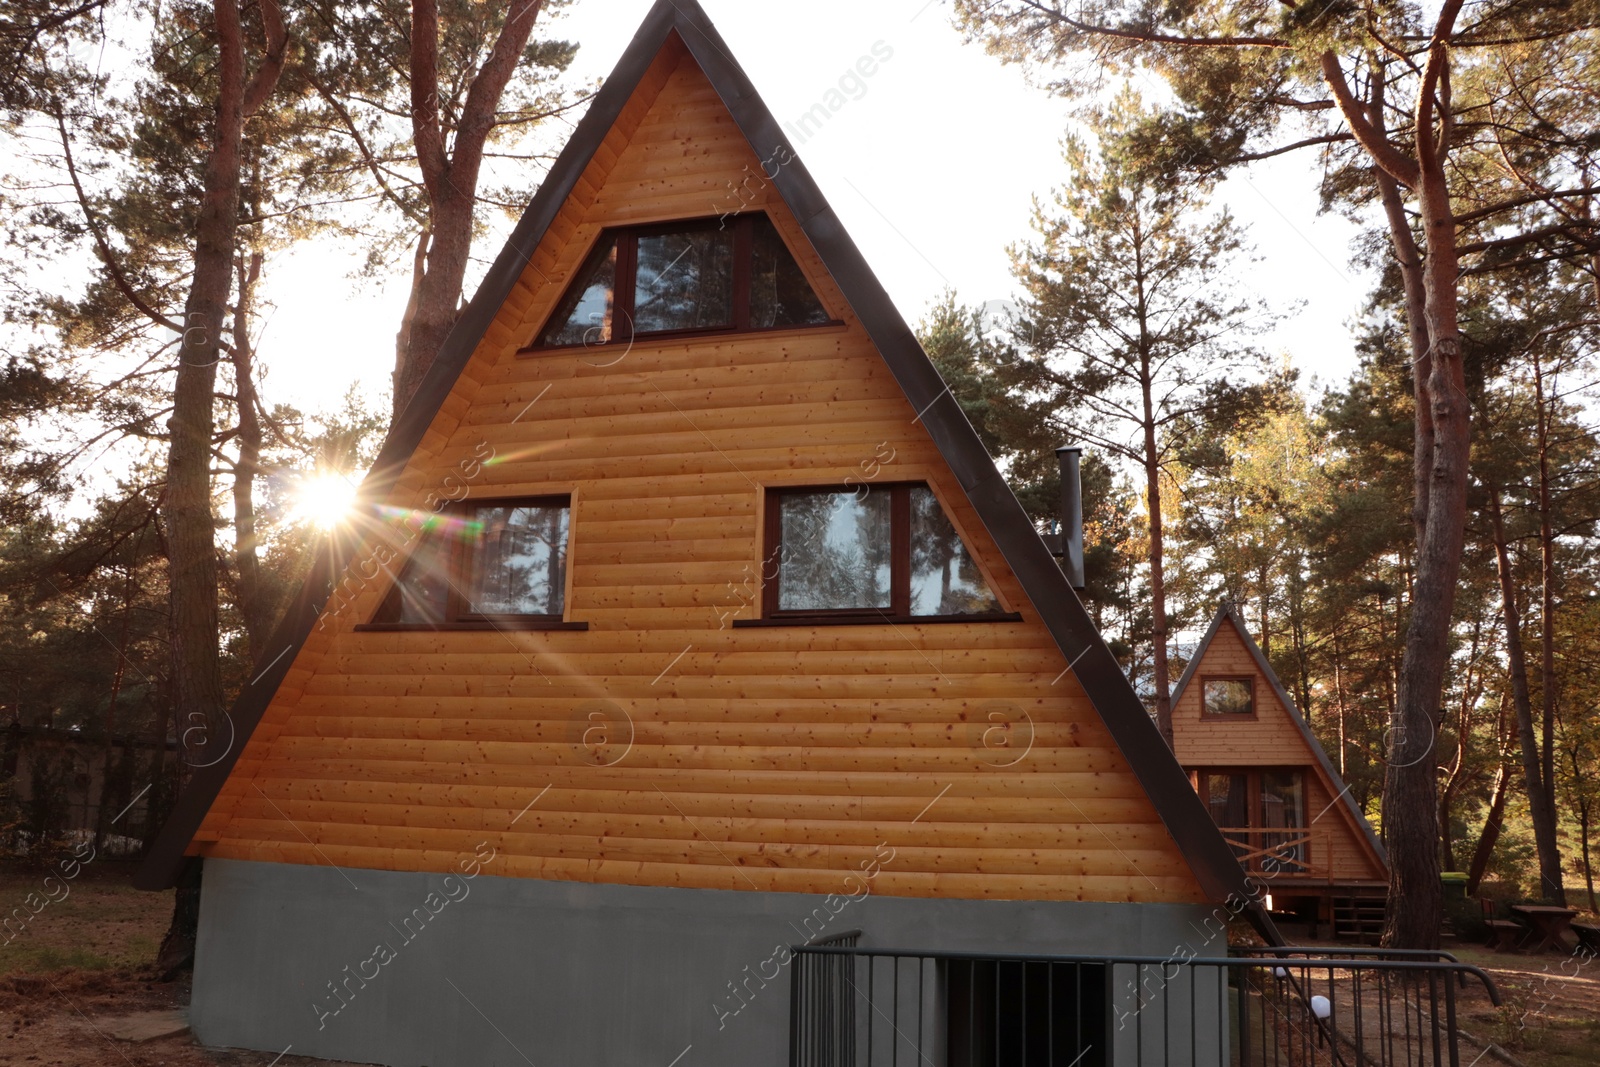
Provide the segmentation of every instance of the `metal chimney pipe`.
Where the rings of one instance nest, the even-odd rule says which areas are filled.
[[[1059,461],[1061,486],[1060,523],[1061,546],[1065,572],[1072,587],[1081,591],[1085,586],[1082,495],[1080,465],[1083,450],[1081,446],[1063,446],[1055,450]]]

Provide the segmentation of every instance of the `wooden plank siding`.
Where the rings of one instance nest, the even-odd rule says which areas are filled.
[[[1191,684],[1184,689],[1173,708],[1174,748],[1184,769],[1278,768],[1299,770],[1303,775],[1308,820],[1312,821],[1309,859],[1315,869],[1312,880],[1341,883],[1386,881],[1386,876],[1343,800],[1334,803],[1344,786],[1328,778],[1271,682],[1260,668],[1230,618],[1224,620],[1204,650]],[[1203,680],[1209,677],[1240,677],[1254,679],[1255,718],[1227,718],[1202,714]],[[1298,877],[1284,872],[1276,877],[1288,883]]]
[[[239,859],[414,871],[448,871],[482,840],[498,849],[496,874],[578,881],[830,893],[886,844],[895,851],[873,884],[886,895],[1013,899],[1202,902],[1195,876],[885,364],[779,197],[765,189],[750,206],[765,206],[839,326],[523,354],[603,226],[719,214],[730,207],[728,189],[762,166],[697,66],[679,46],[665,50],[585,175],[402,476],[390,504],[426,510],[447,479],[493,449],[494,459],[465,480],[473,497],[572,493],[568,619],[590,623],[587,632],[359,632],[388,588],[385,580],[347,581],[298,657],[206,819],[192,852]],[[841,483],[893,449],[878,479],[930,483],[1016,622],[733,628],[757,612],[765,487]],[[598,756],[583,741],[602,719],[613,733]],[[1001,719],[1012,723],[1011,749],[985,746]],[[352,572],[371,553],[352,545]]]

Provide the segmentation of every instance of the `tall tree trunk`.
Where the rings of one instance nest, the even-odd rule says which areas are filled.
[[[1144,459],[1150,539],[1149,552],[1152,616],[1153,665],[1156,721],[1161,735],[1170,749],[1174,747],[1167,640],[1168,634],[1164,571],[1164,529],[1159,457],[1150,377],[1146,372],[1143,377],[1144,407]]]
[[[1581,850],[1590,912],[1600,912],[1600,904],[1597,900],[1594,875],[1591,859],[1590,835],[1591,827],[1591,805],[1585,800],[1579,803],[1580,824],[1582,837]]]
[[[1268,565],[1263,563],[1258,570],[1259,608],[1261,635],[1261,647],[1264,656],[1271,662],[1271,635],[1270,631],[1269,586],[1270,577]]]
[[[174,713],[179,736],[209,746],[227,734],[219,729],[224,709],[218,652],[218,606],[216,526],[211,495],[211,451],[215,428],[214,391],[224,320],[231,288],[240,192],[241,146],[245,121],[273,91],[283,67],[286,31],[276,0],[259,0],[267,40],[263,59],[247,86],[243,36],[237,0],[216,0],[214,7],[218,55],[218,94],[212,147],[206,162],[202,202],[197,222],[192,283],[186,304],[170,428],[170,449],[163,509],[169,564],[170,635]],[[180,884],[172,922],[160,952],[163,971],[170,974],[192,957],[200,880],[197,870]]]
[[[1504,527],[1502,507],[1498,487],[1490,487],[1488,506],[1500,585],[1507,642],[1508,668],[1512,685],[1513,706],[1516,712],[1523,770],[1540,869],[1542,894],[1548,894],[1550,885],[1560,886],[1560,859],[1556,844],[1554,811],[1549,792],[1542,780],[1542,768],[1532,710],[1515,577]]]
[[[1540,761],[1545,803],[1551,814],[1549,850],[1553,861],[1547,866],[1541,849],[1541,895],[1557,904],[1566,906],[1563,871],[1556,832],[1554,737],[1560,684],[1555,665],[1556,615],[1555,536],[1553,530],[1549,452],[1549,431],[1542,361],[1536,346],[1532,356],[1536,396],[1536,440],[1538,464],[1538,506],[1540,533],[1541,585],[1541,715]]]
[[[116,708],[125,675],[133,588],[132,567],[125,567],[122,610],[116,652],[115,668],[106,711],[101,779],[96,811],[94,846],[97,855],[102,848],[109,825],[108,811],[117,794],[112,782],[113,753],[116,718]]]
[[[174,395],[167,480],[162,506],[169,560],[170,635],[175,708],[180,736],[195,728],[206,738],[214,736],[222,711],[223,696],[218,664],[218,627],[216,530],[211,491],[211,451],[215,428],[214,391],[224,320],[231,288],[239,201],[242,134],[245,120],[274,89],[283,64],[286,32],[275,0],[263,0],[261,7],[267,38],[265,55],[254,77],[246,86],[243,36],[237,0],[217,0],[214,7],[218,53],[218,94],[213,142],[204,173],[204,191],[196,227],[193,278],[185,309]]]
[[[271,623],[261,589],[254,496],[255,479],[260,475],[262,429],[254,380],[253,351],[248,331],[253,315],[253,295],[262,268],[262,257],[258,251],[240,260],[238,267],[239,291],[235,306],[232,336],[237,398],[238,454],[232,488],[235,534],[234,553],[239,611],[243,618],[252,663],[261,655]]]
[[[1347,764],[1346,751],[1348,743],[1345,696],[1343,678],[1343,665],[1339,634],[1336,629],[1334,637],[1334,662],[1338,744],[1339,742],[1338,765],[1341,779],[1347,774]]]
[[[1290,628],[1292,650],[1295,657],[1297,696],[1302,716],[1309,727],[1312,722],[1312,687],[1310,675],[1304,604],[1304,585],[1299,554],[1295,553],[1291,560],[1293,568],[1288,584],[1289,594]]]
[[[1512,775],[1508,754],[1503,753],[1498,766],[1484,825],[1469,865],[1466,892],[1468,896],[1476,895],[1503,827],[1504,812],[1509,792],[1509,785]]]
[[[422,243],[427,248],[425,269],[414,289],[415,302],[409,308],[398,339],[393,401],[395,418],[403,411],[431,367],[456,320],[471,243],[473,211],[485,145],[496,124],[498,105],[534,28],[544,0],[511,0],[503,27],[466,94],[449,148],[440,108],[438,51],[439,23],[437,0],[416,0],[412,5],[410,56],[411,119],[416,151],[429,206],[428,225]]]
[[[1578,746],[1574,745],[1570,750],[1573,766],[1573,784],[1579,818],[1581,859],[1590,911],[1600,913],[1600,906],[1597,902],[1590,843],[1593,807],[1592,796],[1587,788],[1581,766],[1581,754]]]
[[[163,506],[170,560],[170,629],[173,685],[181,737],[211,738],[222,714],[223,694],[218,665],[218,599],[215,521],[211,493],[211,450],[215,428],[214,395],[221,336],[230,292],[238,208],[245,77],[242,34],[236,0],[217,0],[215,7],[219,88],[212,147],[204,173],[204,192],[197,224],[192,285],[186,304],[170,428],[170,450]]]
[[[1452,618],[1464,541],[1470,450],[1470,422],[1458,319],[1458,265],[1453,214],[1445,165],[1451,128],[1448,32],[1460,10],[1462,0],[1444,0],[1417,98],[1415,192],[1426,250],[1422,270],[1429,349],[1415,354],[1414,371],[1419,391],[1414,448],[1418,492],[1416,573],[1400,674],[1398,719],[1385,779],[1383,822],[1389,841],[1391,879],[1383,942],[1394,947],[1437,948],[1442,914],[1442,889],[1438,873],[1440,835],[1433,754],[1449,651]]]
[[[1451,828],[1451,816],[1456,798],[1466,778],[1466,741],[1470,734],[1470,721],[1469,716],[1471,697],[1464,691],[1460,704],[1459,715],[1458,742],[1454,756],[1447,770],[1445,782],[1439,793],[1439,823],[1441,830],[1441,855],[1443,870],[1456,871],[1454,843]]]

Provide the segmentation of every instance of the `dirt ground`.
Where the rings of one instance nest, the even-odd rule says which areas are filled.
[[[1600,956],[1560,956],[1550,952],[1527,954],[1494,952],[1477,945],[1447,945],[1462,962],[1480,967],[1492,977],[1501,992],[1502,1004],[1498,1009],[1475,991],[1467,998],[1458,1027],[1481,1042],[1493,1042],[1529,1067],[1594,1067],[1600,1063]]]
[[[145,893],[130,887],[131,866],[101,860],[87,867],[62,890],[59,882],[50,883],[53,899],[39,907],[48,870],[0,868],[0,919],[12,914],[11,928],[0,930],[0,1064],[57,1067],[357,1067],[296,1056],[203,1048],[187,1035],[136,1044],[114,1040],[105,1032],[111,1018],[132,1013],[181,1009],[189,1002],[188,982],[157,982],[153,961],[172,909],[171,893]],[[1463,961],[1483,968],[1498,984],[1504,1003],[1496,1009],[1477,988],[1463,993],[1458,1025],[1471,1039],[1463,1044],[1462,1067],[1466,1067],[1492,1042],[1524,1067],[1594,1067],[1600,1063],[1600,958],[1561,957],[1554,954],[1507,954],[1467,945],[1450,947]],[[1484,1052],[1477,1067],[1508,1061]],[[19,929],[14,908],[33,916]],[[23,905],[35,893],[31,908]]]
[[[1498,990],[1502,1004],[1494,1005],[1482,984],[1469,978],[1465,988],[1457,990],[1457,1028],[1460,1035],[1461,1067],[1490,1067],[1495,1063],[1521,1064],[1525,1067],[1597,1067],[1600,1063],[1600,957],[1543,953],[1495,952],[1475,943],[1463,943],[1446,936],[1443,948],[1456,958],[1485,972]],[[1358,951],[1357,947],[1323,939],[1291,938],[1292,943]],[[1372,1042],[1379,1020],[1371,1002],[1366,1018],[1367,1040]],[[1347,1007],[1342,1026],[1351,1026]]]
[[[58,1067],[355,1067],[297,1056],[202,1048],[188,1034],[138,1044],[114,1040],[106,1032],[108,1020],[121,1015],[186,1008],[189,998],[188,982],[157,982],[153,962],[172,911],[172,893],[145,893],[130,886],[132,867],[101,859],[86,867],[72,881],[43,881],[52,869],[0,868],[0,918],[11,915],[10,929],[0,929],[0,1064]],[[31,915],[25,926],[16,916]]]

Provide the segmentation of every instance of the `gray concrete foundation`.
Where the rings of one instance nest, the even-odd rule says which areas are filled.
[[[406,1067],[684,1067],[780,1065],[788,1062],[789,986],[786,972],[766,982],[781,947],[859,929],[862,947],[948,952],[1139,955],[1223,955],[1227,946],[1204,943],[1206,906],[942,900],[885,897],[842,883],[836,896],[620,886],[496,877],[491,859],[475,878],[208,859],[205,868],[192,1007],[193,1030],[202,1043]],[[1215,1053],[1174,1062],[1215,1062]],[[1119,1046],[1114,1063],[1133,1063]]]

